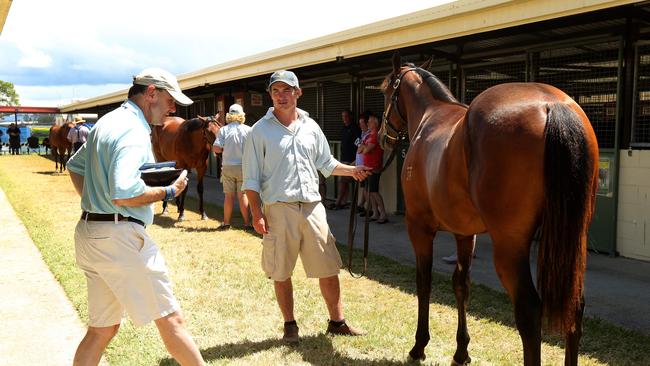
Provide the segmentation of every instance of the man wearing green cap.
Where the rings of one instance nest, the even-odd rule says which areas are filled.
[[[297,101],[302,93],[296,75],[290,71],[281,70],[272,74],[268,87],[273,104],[265,116],[255,123],[246,141],[243,162],[243,187],[249,199],[253,220],[254,229],[263,236],[262,267],[266,275],[274,281],[276,297],[285,322],[283,339],[288,342],[299,342],[298,327],[294,317],[293,290],[291,276],[299,255],[307,276],[319,279],[319,285],[329,313],[328,334],[357,336],[365,333],[346,324],[343,312],[338,274],[341,266],[341,259],[329,228],[319,192],[318,170],[326,177],[330,175],[349,176],[361,181],[372,173],[366,166],[352,166],[340,163],[331,154],[328,143],[319,125],[304,111],[297,108]]]

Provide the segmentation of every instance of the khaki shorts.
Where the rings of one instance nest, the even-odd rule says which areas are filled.
[[[341,258],[335,244],[335,239],[329,229],[326,218],[325,207],[319,202],[313,203],[275,203],[264,206],[264,213],[268,222],[269,232],[263,237],[262,266],[266,276],[276,281],[283,281],[291,277],[299,254],[308,278],[324,278],[333,276],[338,274],[342,264]]]
[[[125,312],[129,315],[136,326],[141,326],[179,310],[180,306],[173,294],[164,259],[153,241],[148,237],[143,226],[129,222],[100,222],[80,220],[75,229],[76,260],[78,267],[84,271],[87,280],[89,325],[93,327],[104,327],[120,324]]]
[[[235,165],[233,166],[222,166],[222,171],[221,180],[223,187],[223,193],[233,193],[241,191],[241,187],[243,183],[242,172],[242,165]]]

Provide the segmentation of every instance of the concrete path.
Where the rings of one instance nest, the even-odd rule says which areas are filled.
[[[23,224],[17,217],[4,192],[0,188],[0,221],[2,225],[0,240],[0,302],[0,318],[3,322],[0,328],[0,366],[31,365],[63,366],[72,364],[77,345],[83,337],[86,329],[79,319],[77,314],[60,285],[44,262],[40,253],[29,236]]]
[[[586,312],[587,316],[599,317],[613,323],[650,335],[650,263],[621,257],[612,257],[589,252],[585,282]],[[415,258],[407,234],[403,216],[389,215],[389,223],[383,224],[370,223],[370,248],[371,252],[393,259],[401,263],[415,266]],[[478,237],[476,250],[477,258],[473,261],[471,277],[473,283],[479,283],[504,292],[494,269],[492,258],[492,244],[488,235],[483,234]],[[434,242],[434,271],[442,273],[452,274],[455,266],[443,263],[442,258],[455,252],[455,241],[451,234],[439,231]],[[332,231],[339,242],[346,243],[348,234],[349,210],[327,210],[328,220]],[[206,177],[204,184],[204,197],[207,202],[223,206],[223,196],[221,183],[217,179]],[[355,243],[360,247],[363,242],[363,221],[359,220]],[[196,197],[196,183],[190,181],[188,194]],[[341,253],[345,263],[348,253]],[[190,180],[194,179],[197,174],[190,174]],[[534,257],[531,266],[535,272]],[[189,207],[191,211],[197,207]]]

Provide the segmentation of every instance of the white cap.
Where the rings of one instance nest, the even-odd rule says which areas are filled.
[[[244,114],[242,106],[238,104],[232,104],[229,109],[229,114]]]
[[[149,85],[153,85],[158,88],[167,90],[179,105],[183,106],[187,106],[193,103],[193,101],[183,93],[179,85],[175,76],[165,70],[158,68],[148,68],[143,70],[133,78],[133,84],[148,86]]]

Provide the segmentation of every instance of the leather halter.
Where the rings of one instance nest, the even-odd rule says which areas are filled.
[[[398,103],[399,89],[402,79],[408,72],[416,70],[418,68],[412,67],[401,72],[392,84],[393,92],[391,97],[391,101],[383,115],[383,124],[385,127],[384,139],[390,140],[391,144],[396,144],[400,139],[404,137],[405,133],[395,127],[390,121],[390,115],[394,107],[402,124],[406,125],[408,124],[399,109]]]
[[[203,135],[204,139],[207,144],[212,145],[216,139],[216,135],[212,134],[211,131],[209,131],[207,127],[210,123],[214,123],[218,126],[222,127],[218,122],[216,119],[211,116],[209,116],[204,119],[207,123],[206,128],[203,128]],[[214,135],[215,137],[214,139],[210,139],[210,135]]]

